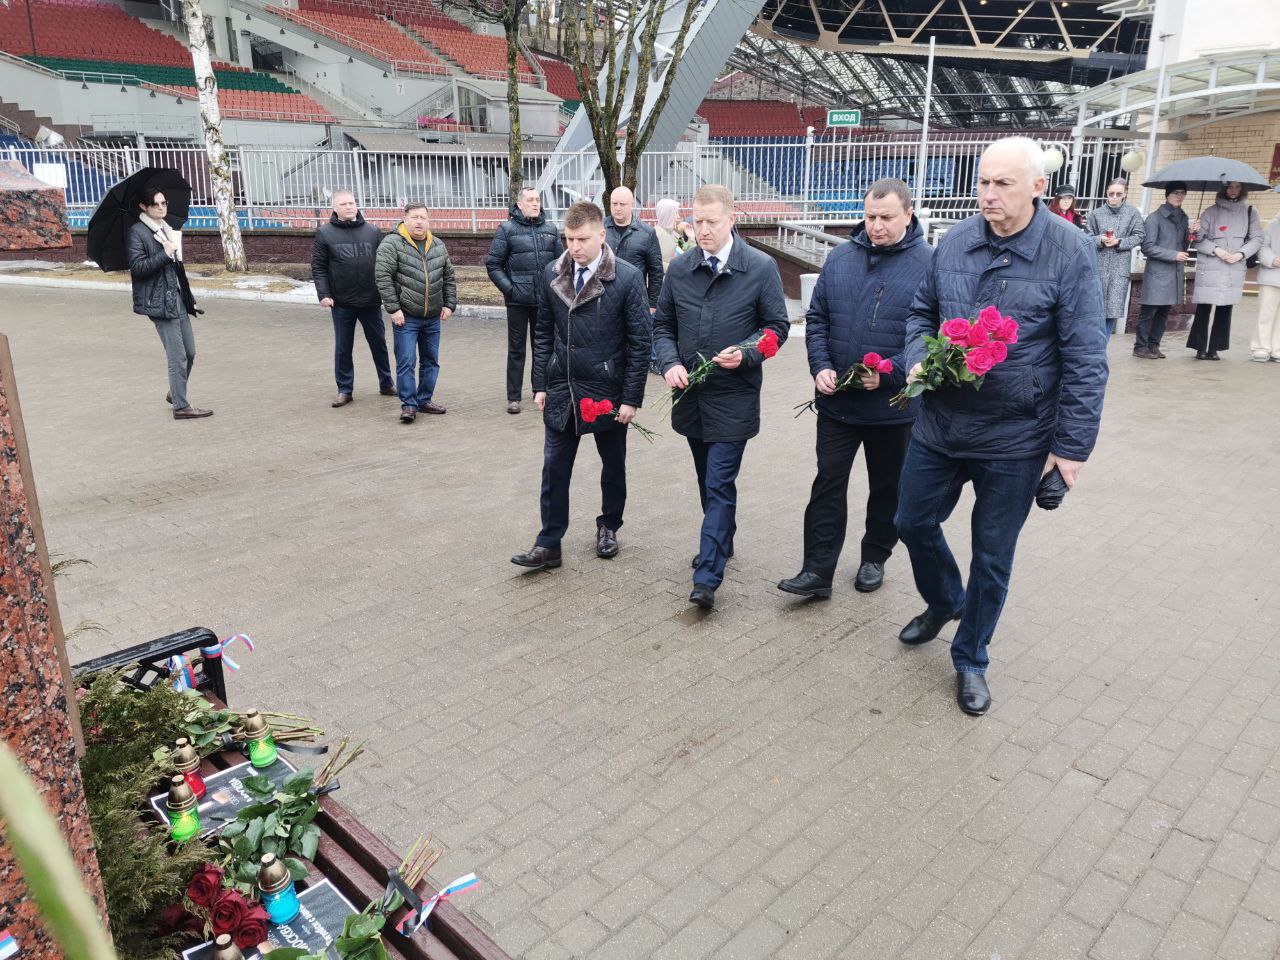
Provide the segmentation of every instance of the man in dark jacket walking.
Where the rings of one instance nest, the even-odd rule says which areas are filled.
[[[375,277],[385,310],[390,314],[393,324],[393,343],[397,366],[396,385],[401,404],[400,422],[413,423],[417,412],[445,415],[447,409],[433,400],[438,375],[441,324],[449,319],[457,305],[455,271],[444,243],[430,232],[428,211],[423,203],[406,203],[404,221],[379,244],[375,261]],[[419,376],[415,382],[415,365]]]
[[[498,228],[484,263],[489,277],[502,293],[506,304],[508,331],[506,383],[508,414],[518,414],[521,409],[521,383],[525,360],[526,344],[537,317],[538,289],[544,267],[558,258],[563,251],[558,229],[544,220],[541,208],[541,197],[537,187],[524,187],[510,213],[510,218]]]
[[[643,282],[638,271],[615,256],[605,243],[602,211],[590,202],[577,202],[567,210],[565,220],[566,253],[545,268],[538,288],[539,310],[534,335],[533,384],[535,404],[543,411],[545,434],[541,497],[541,530],[529,552],[511,557],[514,564],[531,569],[552,569],[561,566],[561,541],[569,523],[569,493],[573,466],[582,434],[593,433],[601,462],[602,510],[596,521],[596,554],[609,559],[618,553],[617,531],[622,524],[626,497],[625,459],[628,425],[643,402],[651,335]],[[615,416],[583,416],[582,401],[611,401]]]
[[[657,362],[669,387],[680,392],[671,410],[672,427],[687,438],[693,456],[703,514],[699,554],[695,557],[691,602],[706,610],[714,608],[715,591],[721,584],[736,532],[736,481],[747,441],[758,433],[763,354],[753,345],[765,330],[772,330],[781,345],[790,329],[779,271],[771,257],[748,246],[734,230],[733,194],[722,185],[705,185],[693,197],[694,230],[698,248],[672,260],[653,321]],[[704,356],[715,365],[704,382],[690,385],[689,376]]]
[[[909,187],[897,178],[873,182],[864,199],[864,219],[849,241],[830,254],[819,276],[806,317],[805,340],[817,396],[817,470],[804,520],[804,560],[801,573],[778,584],[779,590],[805,597],[829,597],[846,531],[850,472],[859,447],[864,448],[869,486],[865,527],[855,588],[866,593],[882,586],[885,564],[898,540],[894,524],[900,476],[918,400],[899,410],[888,402],[905,384],[904,352],[906,321],[915,293],[933,257],[913,210]],[[863,373],[852,383],[849,372],[870,352],[892,363],[892,371]]]
[[[311,261],[313,278],[320,304],[330,309],[335,333],[335,372],[337,395],[331,406],[338,408],[350,403],[353,398],[354,375],[353,349],[356,324],[360,324],[371,352],[382,396],[395,396],[378,291],[374,275],[375,254],[382,235],[379,229],[365,221],[351,190],[341,189],[332,194],[333,210],[330,220],[317,229]]]
[[[641,222],[635,215],[635,196],[629,188],[621,186],[614,189],[610,195],[610,209],[612,215],[605,220],[606,242],[618,258],[628,262],[640,270],[647,289],[650,309],[656,308],[664,276],[664,270],[660,244],[653,228]]]
[[[1020,324],[1005,361],[992,368],[978,391],[969,383],[925,392],[902,474],[896,526],[911,558],[916,586],[929,607],[900,632],[900,641],[914,646],[934,639],[948,620],[960,620],[951,648],[960,708],[973,716],[987,712],[991,697],[985,678],[989,645],[1007,594],[1017,539],[1043,476],[1055,469],[1070,488],[1096,442],[1107,375],[1105,326],[1095,251],[1088,235],[1048,211],[1039,198],[1046,184],[1041,147],[1027,137],[999,139],[984,152],[977,171],[980,213],[952,228],[944,237],[914,301],[908,323],[905,362],[913,378],[926,354],[925,335],[937,335],[941,322],[954,317],[975,318],[989,304]],[[966,481],[973,483],[972,556],[967,589],[942,531]]]

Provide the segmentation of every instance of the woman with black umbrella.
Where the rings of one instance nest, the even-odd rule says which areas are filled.
[[[165,399],[172,404],[174,420],[205,418],[212,415],[212,411],[191,406],[186,397],[187,381],[195,359],[195,343],[190,318],[195,309],[194,301],[182,282],[180,234],[165,221],[168,205],[163,189],[151,186],[144,188],[137,202],[139,220],[128,229],[127,254],[131,274],[134,312],[148,317],[153,321],[164,347],[168,361],[169,393]]]
[[[1247,191],[1241,182],[1231,181],[1218,192],[1215,203],[1203,212],[1195,243],[1198,254],[1192,300],[1197,305],[1186,348],[1196,350],[1196,360],[1219,360],[1218,351],[1229,347],[1232,307],[1242,299],[1247,259],[1258,252],[1262,244],[1262,231],[1259,215],[1247,202]]]

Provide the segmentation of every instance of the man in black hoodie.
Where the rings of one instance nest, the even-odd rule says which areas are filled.
[[[537,187],[523,187],[510,213],[510,219],[498,228],[485,262],[489,277],[503,294],[506,305],[508,332],[506,384],[508,414],[519,414],[521,407],[521,382],[525,362],[526,348],[538,311],[538,288],[544,267],[558,258],[563,252],[559,231],[544,219],[541,209],[541,197]]]
[[[313,278],[320,304],[331,309],[335,333],[335,374],[338,394],[330,406],[341,407],[352,401],[354,382],[353,348],[356,323],[360,324],[370,348],[382,396],[396,396],[391,374],[380,298],[374,277],[375,254],[381,238],[381,230],[365,221],[350,190],[342,189],[332,194],[333,211],[329,222],[318,227],[312,257]]]

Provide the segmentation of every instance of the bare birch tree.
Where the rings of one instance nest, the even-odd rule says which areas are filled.
[[[652,138],[659,117],[668,98],[699,3],[695,0],[566,0],[561,5],[560,33],[565,54],[573,64],[581,103],[591,128],[605,182],[605,198],[619,185],[636,188],[640,158]],[[669,60],[655,68],[655,48],[663,17],[683,3],[683,11]],[[642,121],[642,111],[651,86],[660,83],[653,109]],[[625,107],[628,115],[622,137],[622,159],[618,155],[618,140]],[[633,69],[635,73],[634,89],[627,92]]]
[[[199,0],[182,0],[182,8],[195,75],[201,121],[207,154],[209,175],[213,190],[216,211],[224,252],[225,265],[228,271],[242,272],[247,270],[247,260],[234,203],[233,182],[228,154],[222,136],[217,82],[211,64],[203,10]]]

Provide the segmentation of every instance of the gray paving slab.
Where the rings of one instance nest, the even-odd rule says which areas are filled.
[[[402,427],[358,346],[356,402],[331,411],[331,323],[318,307],[216,301],[198,322],[192,400],[217,410],[212,420],[176,424],[167,414],[160,343],[119,294],[24,286],[6,289],[2,326],[11,339],[49,543],[56,555],[86,559],[57,584],[65,623],[98,622],[70,642],[77,660],[194,624],[251,633],[259,646],[232,681],[233,700],[312,715],[331,732],[369,739],[365,761],[344,782],[344,801],[395,847],[430,829],[444,849],[436,881],[475,869],[485,884],[459,904],[514,955],[533,957],[1094,957],[1272,956],[1280,939],[1280,586],[1276,558],[1280,540],[1280,365],[1246,362],[1252,302],[1239,309],[1234,348],[1218,363],[1197,363],[1171,338],[1166,362],[1135,361],[1117,337],[1100,446],[1061,511],[1033,513],[1021,542],[1011,595],[992,649],[993,711],[977,721],[956,710],[945,641],[909,651],[894,635],[920,609],[904,554],[894,554],[881,592],[857,595],[848,550],[829,603],[791,603],[773,584],[798,570],[803,510],[813,470],[813,421],[790,416],[809,391],[801,342],[793,340],[766,369],[764,433],[749,446],[741,476],[738,548],[713,616],[691,617],[685,600],[698,520],[690,458],[680,437],[641,414],[661,439],[630,444],[630,499],[618,559],[600,562],[593,553],[595,451],[583,446],[562,570],[523,576],[507,560],[535,535],[542,430],[537,415],[504,413],[504,332],[498,323],[461,319],[445,324],[439,397],[450,413]],[[966,498],[947,532],[967,556]],[[858,464],[851,495],[859,503],[867,485]]]

